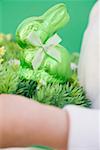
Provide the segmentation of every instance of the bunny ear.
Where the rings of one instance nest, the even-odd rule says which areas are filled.
[[[30,33],[28,37],[28,41],[34,46],[41,46],[42,45],[40,37],[39,37],[35,31],[34,31]]]
[[[61,63],[61,55],[59,51],[54,47],[50,47],[46,52],[50,57],[53,57],[51,58],[55,60],[60,63]]]
[[[40,49],[36,52],[35,57],[32,62],[33,69],[38,69],[40,66],[43,60],[45,54],[44,53],[42,50],[43,49]]]

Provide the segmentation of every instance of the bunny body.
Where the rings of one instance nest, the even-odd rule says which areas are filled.
[[[97,1],[97,2],[93,8],[90,14],[90,16],[89,23],[84,35],[83,40],[81,51],[79,65],[78,72],[79,80],[81,84],[84,88],[86,91],[87,96],[92,102],[92,107],[95,108],[100,108],[100,39],[99,35],[100,28],[99,21],[100,5],[100,1]]]

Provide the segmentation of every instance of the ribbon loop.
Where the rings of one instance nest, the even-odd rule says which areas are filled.
[[[62,41],[60,37],[56,34],[55,34],[47,40],[46,45],[48,47],[52,47],[53,45],[53,47],[57,45]]]
[[[28,41],[34,46],[40,46],[38,47],[42,46],[42,43],[40,38],[35,31],[33,32],[31,32],[28,37]]]

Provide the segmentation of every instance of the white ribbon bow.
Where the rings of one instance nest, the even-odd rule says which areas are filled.
[[[38,69],[40,66],[42,62],[45,55],[46,54],[53,59],[58,62],[61,62],[61,59],[59,51],[57,50],[55,46],[57,45],[62,41],[60,37],[56,34],[55,34],[47,40],[45,44],[43,44],[40,38],[35,31],[34,31],[30,33],[28,37],[28,41],[33,45],[37,47],[39,47],[39,49],[38,49],[34,58],[32,62],[32,65],[34,69]]]

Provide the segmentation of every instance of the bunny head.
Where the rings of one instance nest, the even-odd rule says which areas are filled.
[[[18,27],[16,33],[16,37],[17,41],[22,48],[29,48],[34,46],[32,44],[31,46],[31,42],[30,44],[28,40],[28,35],[33,31],[37,32],[38,36],[41,38],[42,42],[45,42],[45,40],[58,30],[60,28],[64,26],[69,20],[69,16],[66,9],[65,5],[62,3],[56,5],[51,8],[41,16],[37,17],[32,17],[28,18],[23,21],[22,22]]]

